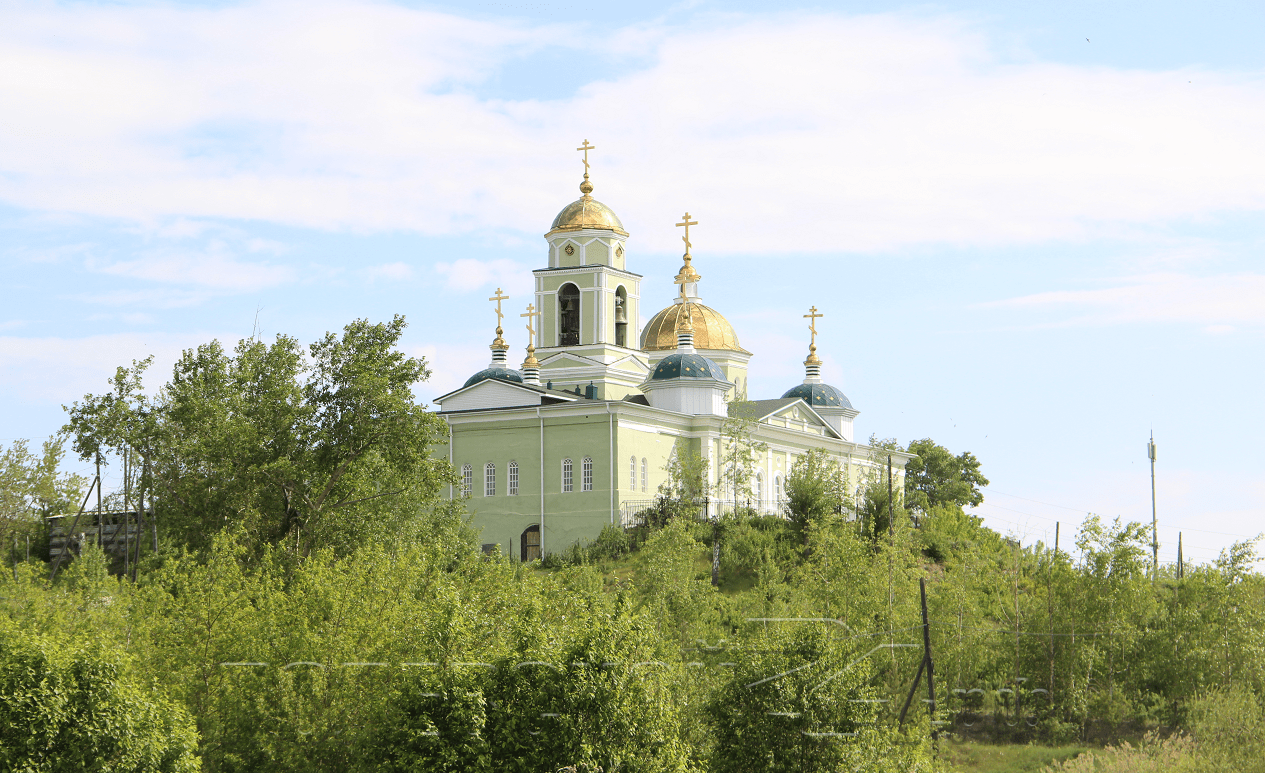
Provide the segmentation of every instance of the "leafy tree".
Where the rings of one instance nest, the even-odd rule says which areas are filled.
[[[812,449],[796,459],[785,480],[787,508],[791,521],[802,530],[806,530],[810,525],[819,527],[834,519],[838,519],[844,510],[851,510],[852,504],[847,489],[847,475],[841,465],[824,449]]]
[[[980,461],[972,454],[966,451],[956,456],[930,439],[911,441],[907,451],[918,456],[905,465],[905,497],[908,508],[924,514],[937,505],[955,504],[961,507],[980,505],[983,501],[983,494],[979,489],[988,485],[989,481],[980,473]]]
[[[205,547],[214,533],[227,526],[243,529],[260,544],[279,543],[304,556],[321,545],[347,550],[376,530],[379,536],[396,534],[420,508],[438,503],[440,488],[452,478],[446,462],[431,458],[430,448],[445,435],[443,420],[414,401],[412,386],[430,375],[424,360],[404,356],[396,347],[406,322],[398,315],[389,323],[352,322],[340,336],[329,334],[303,351],[296,340],[280,334],[271,346],[257,339],[242,340],[231,354],[215,341],[184,352],[169,381],[153,399],[145,394],[141,381],[149,360],[118,369],[108,394],[87,396],[68,410],[76,451],[87,460],[103,449],[135,448],[149,464],[153,492],[161,501],[164,528],[190,546]]]
[[[735,509],[742,502],[749,502],[753,497],[753,486],[757,460],[767,449],[767,444],[755,439],[756,425],[754,413],[746,402],[736,402],[728,404],[728,414],[721,427],[720,487],[723,494],[733,497]]]
[[[0,446],[0,547],[8,547],[13,537],[24,534],[31,536],[47,517],[77,510],[87,480],[76,474],[58,471],[65,454],[66,436],[58,435],[44,441],[38,455],[30,450],[28,441],[19,439],[7,448]]]
[[[47,640],[9,630],[0,631],[0,769],[36,773],[68,773],[87,770],[135,773],[194,773],[200,769],[200,759],[196,756],[197,734],[192,718],[183,706],[135,683],[124,675],[118,665],[102,652],[66,653]]]

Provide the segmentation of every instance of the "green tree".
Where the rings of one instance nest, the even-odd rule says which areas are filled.
[[[76,511],[87,481],[80,475],[59,471],[65,452],[66,436],[58,435],[44,441],[38,454],[31,451],[27,440],[17,439],[7,449],[0,445],[0,548],[7,548],[15,536],[32,536],[47,517]]]
[[[758,459],[767,449],[767,444],[756,439],[756,420],[749,402],[733,402],[728,404],[728,414],[721,428],[720,488],[723,496],[733,497],[735,510],[743,502],[749,502],[753,497],[753,486]]]
[[[33,773],[68,773],[91,770],[124,773],[193,773],[201,768],[196,754],[197,734],[192,718],[184,707],[126,677],[117,664],[102,652],[67,653],[44,638],[0,630],[0,769]]]
[[[443,420],[414,401],[412,386],[430,375],[424,361],[398,352],[397,345],[406,323],[398,315],[389,323],[352,322],[340,336],[329,334],[304,350],[295,339],[280,334],[271,346],[257,339],[242,340],[231,354],[215,341],[184,352],[169,381],[154,398],[147,397],[141,382],[148,360],[117,370],[110,393],[88,397],[68,409],[77,452],[86,460],[104,449],[135,448],[147,461],[167,532],[192,547],[205,548],[213,534],[227,526],[245,530],[258,544],[279,543],[303,556],[324,545],[347,551],[373,534],[383,537],[398,533],[421,508],[437,505],[441,487],[452,479],[447,463],[430,457],[430,447],[446,435]]]
[[[851,499],[847,491],[848,484],[846,472],[835,458],[831,457],[825,449],[812,449],[796,459],[785,480],[787,507],[790,519],[802,532],[813,526],[820,527],[833,520],[840,519],[843,512],[852,508]]]
[[[946,448],[929,439],[911,441],[907,451],[918,456],[905,465],[905,501],[910,509],[920,513],[926,513],[938,505],[955,504],[961,507],[980,505],[983,501],[983,494],[979,489],[988,485],[989,481],[980,473],[980,461],[968,451],[955,456]]]

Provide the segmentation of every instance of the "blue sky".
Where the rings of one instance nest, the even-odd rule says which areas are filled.
[[[61,406],[103,386],[113,367],[153,353],[163,373],[183,347],[262,332],[311,340],[358,317],[408,316],[407,348],[433,364],[423,400],[449,390],[484,363],[494,318],[485,299],[499,285],[525,305],[531,270],[545,263],[543,234],[555,213],[578,195],[580,139],[592,140],[594,195],[617,211],[630,231],[629,266],[641,273],[648,312],[669,302],[680,253],[675,223],[686,208],[701,222],[692,235],[705,301],[730,318],[752,359],[751,396],[774,397],[802,379],[807,306],[818,306],[825,373],[859,407],[859,435],[933,440],[978,455],[991,482],[981,514],[999,531],[1047,541],[1060,521],[1065,546],[1085,512],[1149,521],[1148,432],[1158,439],[1161,558],[1173,558],[1180,529],[1188,557],[1199,561],[1264,527],[1263,418],[1265,135],[1265,7],[1258,4],[1096,3],[821,3],[801,6],[748,3],[374,3],[321,0],[230,3],[7,3],[0,7],[0,246],[5,291],[0,316],[0,442],[48,436],[65,421]]]

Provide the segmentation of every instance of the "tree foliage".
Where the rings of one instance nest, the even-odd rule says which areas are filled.
[[[225,526],[243,530],[258,544],[283,544],[302,556],[323,545],[346,550],[375,533],[382,537],[402,529],[420,506],[437,503],[440,487],[451,479],[446,462],[431,458],[429,448],[445,434],[442,420],[414,401],[412,386],[430,375],[423,360],[405,356],[396,348],[406,323],[398,315],[389,323],[352,322],[340,335],[329,334],[303,351],[297,340],[280,334],[271,345],[256,339],[242,340],[230,354],[216,341],[182,353],[170,381],[151,397],[141,384],[149,360],[118,369],[108,393],[87,396],[68,410],[77,453],[86,460],[102,450],[132,448],[148,463],[150,478],[143,483],[161,503],[165,531],[187,545],[202,548]]]
[[[983,502],[983,494],[979,489],[988,485],[988,480],[980,473],[980,462],[972,453],[964,452],[955,456],[947,449],[928,438],[910,442],[907,451],[918,456],[905,465],[905,498],[907,506],[916,512],[924,513],[939,505],[976,506]]]
[[[842,520],[843,512],[852,510],[852,501],[847,489],[848,483],[846,470],[824,449],[812,449],[796,459],[785,479],[786,506],[789,519],[802,530],[815,526],[819,527],[835,520]]]
[[[69,773],[88,770],[134,773],[193,773],[200,769],[195,725],[185,707],[135,682],[103,651],[73,651],[46,638],[20,633],[6,625],[0,628],[0,769],[25,773]]]

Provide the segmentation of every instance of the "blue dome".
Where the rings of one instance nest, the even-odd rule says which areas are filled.
[[[800,398],[810,405],[819,407],[852,409],[853,407],[847,397],[835,387],[824,384],[800,384],[783,394],[782,398]]]
[[[487,368],[473,375],[465,382],[464,386],[468,387],[479,382],[490,379],[496,379],[509,382],[518,383],[523,383],[523,379],[520,373],[516,370],[501,368]]]
[[[658,381],[687,378],[725,380],[722,369],[716,363],[705,357],[696,353],[678,352],[664,357],[658,364],[651,376],[651,380]]]

